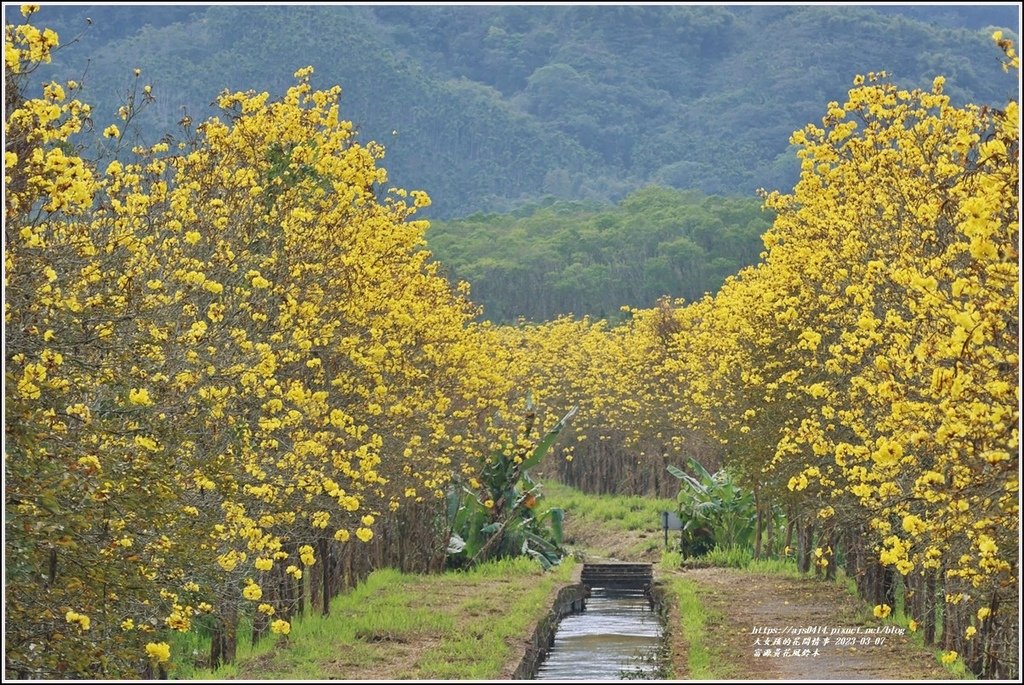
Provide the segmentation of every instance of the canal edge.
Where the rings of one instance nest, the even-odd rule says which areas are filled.
[[[656,577],[648,589],[648,597],[662,624],[662,636],[659,651],[660,668],[665,678],[676,680],[688,679],[688,643],[683,633],[678,596],[673,592],[668,580]]]
[[[673,572],[666,573],[660,568],[655,568],[654,580],[650,588],[651,600],[659,613],[663,622],[663,667],[669,670],[669,678],[673,680],[685,680],[690,678],[688,664],[689,644],[683,629],[679,595],[672,589],[672,580],[679,576]]]
[[[507,667],[502,675],[502,679],[523,680],[533,680],[540,665],[550,648],[559,624],[564,617],[583,610],[583,604],[588,590],[581,580],[583,564],[578,564],[573,573],[572,579],[552,589],[544,603],[551,608],[534,626],[530,636],[523,640],[509,660],[509,664],[517,664],[511,671]]]

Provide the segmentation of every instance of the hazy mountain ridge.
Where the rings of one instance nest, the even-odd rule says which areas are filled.
[[[389,151],[385,163],[394,184],[428,190],[436,201],[430,215],[449,218],[481,210],[508,209],[544,195],[616,202],[631,190],[652,183],[749,197],[757,186],[788,188],[796,178],[796,166],[788,145],[789,133],[822,115],[827,101],[843,99],[855,73],[886,69],[905,86],[926,86],[937,73],[947,76],[946,91],[956,101],[997,103],[1016,93],[1016,80],[1001,71],[986,25],[1007,19],[1016,7],[918,7],[819,6],[288,6],[45,6],[35,19],[60,31],[66,45],[90,16],[93,23],[78,42],[61,53],[46,77],[83,78],[86,98],[96,103],[97,124],[111,120],[136,65],[157,94],[157,105],[138,120],[149,139],[174,131],[185,110],[196,119],[211,114],[210,104],[224,87],[283,93],[297,67],[316,66],[315,86],[342,85],[344,115],[355,122],[363,138],[381,141]]]

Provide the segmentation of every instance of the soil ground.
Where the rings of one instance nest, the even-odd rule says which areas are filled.
[[[916,645],[909,634],[868,632],[887,629],[879,621],[868,616],[863,604],[838,584],[812,578],[796,578],[721,568],[704,568],[659,573],[661,580],[682,576],[698,585],[700,602],[710,613],[704,643],[710,646],[715,659],[724,665],[733,679],[786,680],[892,680],[951,679],[951,674],[938,664],[932,653]],[[686,673],[685,653],[673,655],[677,674]],[[800,656],[782,656],[797,650]],[[762,656],[767,649],[773,656]],[[903,631],[893,625],[889,630]]]

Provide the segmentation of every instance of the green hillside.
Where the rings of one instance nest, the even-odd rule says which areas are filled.
[[[476,214],[463,219],[434,223],[427,237],[435,256],[448,268],[450,277],[471,282],[473,299],[483,305],[486,318],[507,321],[522,317],[539,322],[566,313],[615,318],[621,305],[651,306],[659,296],[668,295],[693,299],[719,288],[725,277],[756,261],[762,248],[760,236],[771,225],[772,215],[761,210],[757,198],[726,198],[653,186],[630,194],[614,208],[563,201],[525,207],[510,214]]]
[[[386,165],[397,185],[427,189],[436,201],[431,215],[439,218],[510,209],[541,196],[616,202],[635,189],[652,183],[714,194],[751,196],[756,186],[788,188],[797,176],[787,139],[791,131],[819,118],[825,101],[842,99],[855,73],[886,69],[905,86],[922,86],[941,72],[954,101],[996,102],[1017,89],[992,56],[985,16],[1004,21],[1014,8],[994,7],[957,15],[952,8],[934,8],[935,22],[919,7],[914,18],[860,7],[606,6],[212,6],[154,7],[149,6],[44,6],[37,19],[59,31],[65,44],[86,29],[61,59],[64,71],[41,73],[43,77],[75,78],[86,84],[86,97],[97,103],[96,123],[112,121],[134,65],[154,87],[158,102],[138,123],[151,140],[173,130],[185,111],[197,120],[212,111],[209,105],[223,88],[282,91],[297,68],[314,64],[317,84],[342,84],[344,115],[354,120],[362,135],[387,145]]]

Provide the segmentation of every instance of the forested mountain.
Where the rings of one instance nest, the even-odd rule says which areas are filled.
[[[453,278],[471,282],[473,299],[483,305],[486,319],[509,321],[520,317],[540,322],[567,313],[615,319],[620,305],[650,306],[663,295],[696,299],[706,292],[716,292],[726,276],[757,260],[762,249],[761,236],[771,223],[772,214],[762,211],[757,198],[726,198],[653,186],[630,194],[615,207],[597,207],[578,202],[552,201],[524,207],[511,214],[476,214],[464,219],[434,223],[428,235],[429,245]]]
[[[546,195],[615,203],[632,190],[652,183],[714,194],[751,196],[757,186],[787,188],[796,178],[796,165],[787,140],[793,130],[821,118],[827,101],[843,99],[854,74],[886,69],[905,87],[926,86],[937,73],[947,76],[946,91],[955,101],[1000,102],[1017,89],[1013,75],[1003,74],[989,37],[989,24],[1001,25],[1009,35],[1018,28],[1013,7],[699,6],[44,6],[36,20],[59,31],[66,49],[55,68],[40,71],[41,78],[75,78],[85,85],[84,97],[96,104],[96,126],[112,122],[135,66],[153,86],[157,104],[136,121],[149,141],[171,132],[186,111],[195,121],[211,113],[210,103],[223,88],[283,92],[298,67],[314,65],[316,85],[342,85],[344,115],[354,121],[364,139],[380,140],[389,151],[384,163],[396,185],[427,190],[434,197],[433,218],[464,216],[475,211],[503,211]],[[8,21],[20,22],[16,7],[8,7]]]

